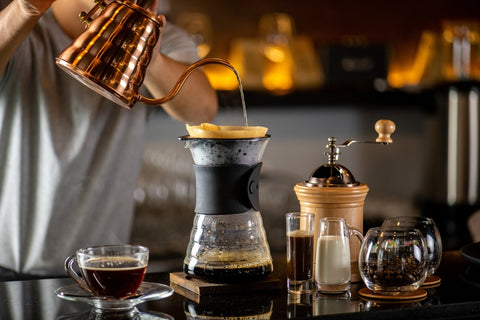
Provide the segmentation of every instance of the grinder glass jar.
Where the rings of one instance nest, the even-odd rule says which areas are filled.
[[[359,261],[359,267],[361,276],[366,286],[375,293],[390,295],[394,295],[414,291],[420,287],[426,279],[428,268],[428,262],[427,247],[421,232],[417,229],[397,227],[399,228],[372,228],[367,233],[364,241],[360,250]]]

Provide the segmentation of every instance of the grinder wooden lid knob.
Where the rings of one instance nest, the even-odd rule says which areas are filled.
[[[396,126],[394,122],[390,120],[384,119],[379,119],[375,124],[375,130],[378,134],[378,136],[376,140],[377,143],[393,143],[391,136],[395,131],[396,130]]]

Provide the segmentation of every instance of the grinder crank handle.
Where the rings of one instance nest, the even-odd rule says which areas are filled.
[[[377,143],[388,144],[393,143],[391,136],[396,130],[396,126],[394,122],[390,120],[386,119],[379,119],[375,124],[375,131],[379,134],[375,141],[368,141],[348,140],[340,145],[335,146],[338,147],[345,147],[349,146],[354,143]]]
[[[347,147],[355,143],[383,144],[387,145],[393,143],[391,136],[396,128],[395,124],[393,121],[385,119],[379,119],[375,124],[375,131],[379,134],[375,141],[368,141],[348,140],[343,143],[339,145],[336,145],[336,138],[331,136],[328,140],[328,145],[325,147],[330,151],[324,152],[328,157],[328,164],[331,165],[335,164],[338,159],[340,154],[339,149]]]
[[[391,136],[395,131],[396,130],[396,126],[394,122],[390,120],[385,119],[381,119],[376,122],[375,126],[375,130],[378,134],[378,136],[376,140],[377,143],[384,143],[386,144],[393,143]]]

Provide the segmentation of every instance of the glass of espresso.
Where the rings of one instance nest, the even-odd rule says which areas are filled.
[[[106,245],[80,249],[73,255],[67,258],[65,262],[65,270],[80,286],[89,291],[96,296],[107,296],[118,299],[123,299],[135,295],[143,280],[148,265],[149,251],[146,247],[134,245]],[[75,271],[75,264],[77,264],[80,272]]]
[[[286,214],[287,268],[287,288],[290,293],[310,293],[313,288],[313,265],[314,243],[314,228],[315,214],[302,212],[292,212]]]

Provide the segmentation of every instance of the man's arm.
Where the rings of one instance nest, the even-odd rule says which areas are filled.
[[[196,69],[186,80],[184,85],[177,95],[173,99],[162,105],[163,109],[172,117],[178,120],[191,124],[198,124],[204,122],[211,122],[214,118],[218,109],[218,99],[215,91],[211,86],[207,78],[201,69]],[[161,98],[167,95],[177,82],[188,65],[174,60],[160,53],[157,53],[152,59],[145,76],[144,84],[151,94],[156,98]],[[157,14],[158,0],[153,0],[149,9],[155,14]],[[167,22],[164,15],[159,16],[165,26]],[[158,47],[154,52],[158,52]]]
[[[8,62],[15,51],[26,37],[43,14],[49,7],[54,0],[13,0],[7,7],[0,12],[0,74],[2,74]]]
[[[216,93],[210,84],[207,78],[201,69],[196,69],[187,79],[184,85],[177,95],[173,99],[162,105],[165,111],[174,118],[192,124],[198,124],[202,122],[211,122],[215,116],[218,108],[218,102]],[[147,88],[154,97],[159,98],[166,96],[180,78],[182,73],[188,66],[159,53],[151,63],[148,68],[144,83]]]
[[[89,11],[94,3],[90,0],[13,0],[0,14],[0,64],[0,74],[2,73],[9,59],[34,26],[44,12],[52,5],[54,15],[61,28],[71,37],[75,39],[84,27],[78,18],[79,11]],[[210,85],[207,78],[201,70],[196,70],[187,80],[184,86],[176,97],[162,106],[169,115],[178,120],[192,124],[212,121],[218,109],[218,105],[216,93]],[[171,90],[187,66],[158,53],[152,59],[145,76],[145,85],[154,98],[162,98]],[[152,5],[155,9],[159,3],[155,0]],[[162,20],[166,25],[165,16],[159,16]]]

